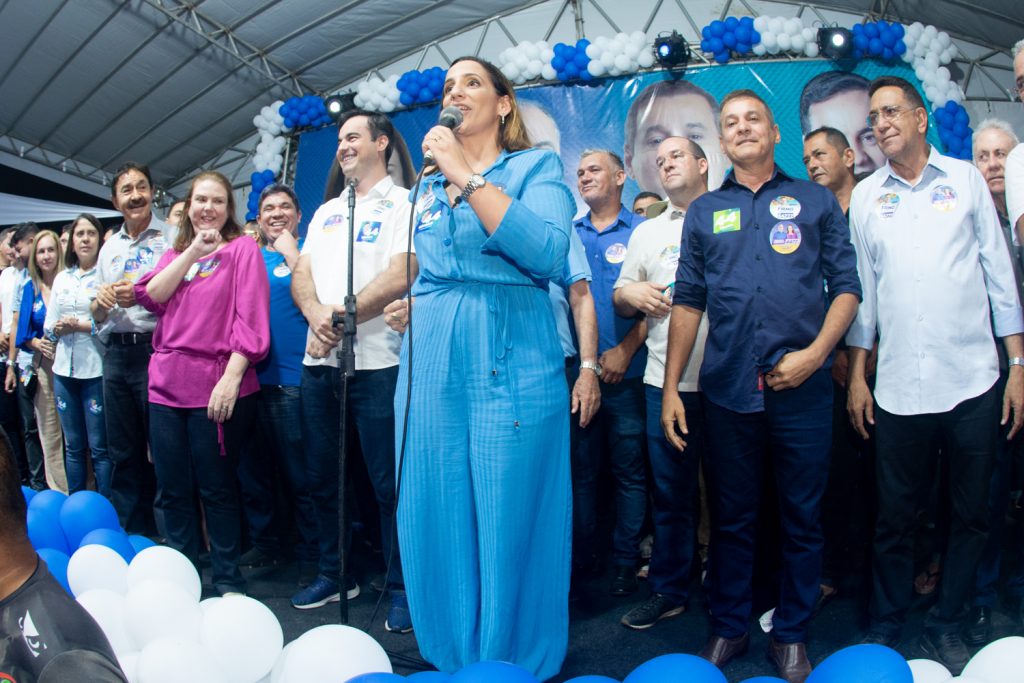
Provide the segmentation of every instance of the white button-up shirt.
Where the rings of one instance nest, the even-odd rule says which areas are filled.
[[[95,298],[98,287],[98,272],[96,266],[86,272],[77,267],[58,272],[53,282],[43,330],[50,333],[58,321],[67,316],[75,317],[81,321],[92,321],[90,303]],[[102,375],[102,355],[103,347],[98,337],[90,332],[73,332],[61,336],[57,341],[52,370],[56,375],[81,379],[95,378]]]
[[[100,284],[111,284],[124,281],[133,283],[154,268],[166,250],[173,248],[177,235],[177,228],[161,221],[154,215],[149,224],[134,240],[128,233],[124,225],[103,244],[98,257],[98,280]],[[126,309],[116,305],[109,312],[103,327],[104,332],[123,333],[146,333],[155,330],[157,317],[137,304]]]
[[[857,253],[863,300],[846,338],[847,345],[870,349],[879,332],[879,354],[875,398],[879,406],[890,413],[905,415],[944,412],[988,390],[998,378],[998,363],[992,327],[999,338],[1023,332],[1024,325],[1011,262],[992,199],[982,175],[971,163],[942,156],[933,147],[920,179],[912,186],[895,174],[888,163],[856,186],[851,200],[850,223],[852,241]]]

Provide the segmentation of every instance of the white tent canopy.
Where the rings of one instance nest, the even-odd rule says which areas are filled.
[[[112,209],[100,209],[93,207],[25,197],[0,192],[0,225],[11,225],[23,222],[32,221],[38,223],[61,222],[70,222],[83,213],[89,213],[98,218],[120,217],[120,213]]]
[[[242,186],[253,168],[249,162],[257,141],[252,120],[264,104],[304,93],[329,94],[352,86],[371,72],[389,75],[412,68],[443,67],[462,53],[492,58],[519,40],[573,42],[580,36],[593,37],[643,29],[650,36],[676,29],[694,44],[703,25],[727,15],[801,15],[807,23],[850,25],[864,19],[884,18],[909,24],[918,19],[950,33],[961,51],[953,69],[965,82],[971,119],[995,114],[1011,118],[1024,110],[1012,103],[1010,47],[1024,35],[1024,16],[1015,0],[701,0],[311,0],[8,0],[0,5],[0,162],[31,161],[92,182],[101,190],[121,162],[130,159],[150,165],[156,184],[174,194],[182,194],[188,179],[199,168],[218,168]]]

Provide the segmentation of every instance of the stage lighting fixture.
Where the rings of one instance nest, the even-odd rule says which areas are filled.
[[[655,39],[653,47],[657,61],[662,66],[668,68],[685,67],[691,58],[691,50],[685,38],[675,30],[669,35],[660,35]]]
[[[831,59],[841,59],[851,57],[854,51],[853,36],[851,31],[845,28],[833,27],[825,27],[818,30],[817,40],[820,52],[824,56]]]
[[[355,108],[354,98],[355,100],[355,93],[343,93],[327,97],[324,101],[325,107],[329,116],[333,119],[336,120],[345,112]]]

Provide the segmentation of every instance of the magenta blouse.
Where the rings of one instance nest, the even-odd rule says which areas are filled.
[[[134,287],[137,302],[159,318],[153,337],[154,352],[149,363],[149,400],[154,403],[178,408],[205,408],[216,384],[222,376],[232,351],[250,360],[237,394],[242,397],[260,390],[254,366],[268,353],[270,339],[268,279],[260,249],[254,240],[243,236],[234,239],[219,251],[197,261],[165,304],[156,303],[146,292],[146,284],[180,254],[175,250],[166,251],[155,268],[140,279]]]

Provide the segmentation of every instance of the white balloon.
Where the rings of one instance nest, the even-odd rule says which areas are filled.
[[[630,60],[625,54],[620,54],[615,57],[614,63],[616,68],[621,72],[628,72],[630,68]]]
[[[543,68],[544,64],[540,59],[534,59],[529,62],[527,70],[528,76],[530,78],[537,78],[540,74]]]
[[[800,34],[802,35],[803,26],[802,21],[798,18],[794,17],[787,20],[786,25],[787,32],[792,36]]]
[[[284,666],[288,655],[295,641],[286,645],[278,657],[268,677],[267,683],[283,683],[283,676]]]
[[[396,103],[390,99],[385,99],[379,106],[379,110],[386,113],[392,113],[396,108]]]
[[[752,47],[753,53],[757,56],[763,56],[767,54],[768,50],[763,43],[758,43]]]
[[[951,38],[948,33],[944,32],[937,33],[936,40],[937,43],[944,48],[949,46],[951,43]]]
[[[938,29],[933,25],[926,25],[922,33],[923,36],[927,36],[931,39],[934,39],[938,34]]]
[[[649,68],[653,66],[655,62],[655,58],[652,50],[649,49],[645,49],[638,54],[637,59],[638,66],[641,68]]]
[[[929,53],[924,57],[924,61],[926,68],[928,72],[932,72],[936,71],[939,67],[939,61],[937,56],[933,53]]]
[[[228,680],[219,666],[214,656],[195,640],[175,638],[159,638],[148,645],[141,652],[138,662],[138,683],[179,683],[183,681],[193,681],[207,683],[228,683]]]
[[[629,35],[623,32],[619,32],[614,36],[614,40],[615,40],[624,46],[629,40]]]
[[[778,47],[778,42],[776,36],[773,32],[765,32],[761,34],[761,43],[766,49],[770,51]]]
[[[520,43],[520,49],[523,55],[530,61],[539,57],[540,51],[536,44],[530,42]]]
[[[529,58],[521,52],[515,56],[515,64],[518,68],[520,73],[525,70],[528,66],[529,62]]]
[[[542,69],[541,74],[542,78],[549,81],[554,81],[557,77],[557,73],[555,69],[549,63],[545,63]]]
[[[138,664],[141,654],[138,652],[133,652],[122,655],[118,655],[118,663],[121,669],[129,683],[139,683],[138,670]]]
[[[199,602],[200,608],[204,616],[211,607],[215,604],[222,600],[224,598],[217,596],[219,597],[211,597],[203,600]]]
[[[77,596],[94,589],[108,589],[123,595],[128,590],[129,584],[127,580],[128,565],[120,554],[108,547],[92,544],[80,548],[71,556],[67,571],[68,582],[73,594]]]
[[[777,41],[779,49],[783,51],[787,51],[791,49],[792,45],[792,40],[791,36],[787,33],[782,33],[777,36]]]
[[[526,83],[527,79],[521,72],[517,77],[512,80],[517,85],[522,85]]]
[[[785,29],[785,19],[781,17],[771,17],[769,21],[769,29],[772,33],[777,34],[782,33]]]
[[[92,616],[106,636],[115,654],[119,656],[133,652],[137,649],[125,628],[124,619],[124,609],[125,599],[123,595],[107,589],[96,589],[85,592],[76,598],[77,602]]]
[[[806,43],[807,42],[816,41],[816,33],[815,29],[809,27],[805,27],[802,31],[802,35]]]
[[[935,73],[936,78],[938,86],[944,86],[944,84],[950,82],[951,76],[949,69],[944,66],[938,68]]]
[[[608,46],[609,42],[608,38],[604,36],[599,36],[594,40],[592,44],[596,45],[603,50]]]
[[[519,76],[520,72],[518,65],[514,62],[510,62],[503,67],[502,70],[506,77],[507,77],[511,80],[515,80]]]
[[[814,58],[819,56],[820,52],[819,45],[815,42],[806,42],[804,49],[804,53],[807,57]]]
[[[180,552],[165,546],[152,546],[136,554],[128,568],[128,584],[129,588],[151,579],[165,580],[180,586],[192,596],[197,603],[201,593],[200,577],[193,564]]]
[[[334,683],[347,680],[361,674],[375,672],[392,673],[391,663],[382,647],[369,635],[357,629],[341,625],[327,625],[313,628],[291,644],[282,672],[282,683]]]
[[[968,676],[961,675],[957,677],[949,679],[950,683],[990,683],[990,681]]]
[[[615,60],[616,54],[610,50],[606,50],[606,51],[602,53],[600,58],[602,63],[609,69],[615,64]]]
[[[993,642],[983,648],[975,654],[964,669],[962,676],[970,676],[989,683],[1009,683],[1020,680],[1020,673],[1024,668],[1024,638],[1016,636],[1009,636]]]
[[[126,597],[124,615],[126,629],[140,650],[155,640],[165,637],[198,640],[202,611],[197,601],[192,599],[191,595],[179,586],[164,580],[147,580],[132,586]]]
[[[640,51],[639,47],[636,45],[631,43],[624,48],[624,53],[631,61],[635,61]]]
[[[802,35],[803,34],[798,34],[791,37],[791,49],[796,52],[802,52],[807,44]]]
[[[593,60],[588,63],[587,69],[590,74],[595,77],[603,76],[607,70],[603,63],[599,60]]]
[[[585,53],[591,60],[599,58],[602,50],[598,45],[592,43],[586,47]]]
[[[769,17],[764,15],[760,15],[754,19],[754,29],[760,33],[764,31],[768,28],[769,21]]]
[[[944,683],[953,677],[948,670],[941,664],[932,660],[924,659],[914,659],[907,662],[910,667],[913,677],[913,683]]]
[[[636,30],[630,34],[630,38],[633,43],[637,45],[643,45],[648,42],[646,34],[640,30]]]
[[[203,616],[200,632],[200,641],[217,659],[231,683],[252,683],[270,672],[283,647],[283,633],[279,621],[270,609],[258,601],[245,596],[232,596],[224,599],[210,606]]]

